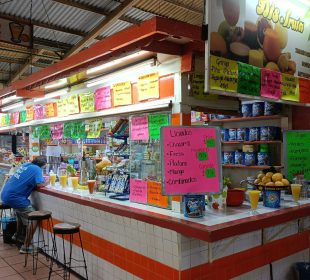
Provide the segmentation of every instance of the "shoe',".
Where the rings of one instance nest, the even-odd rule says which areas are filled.
[[[19,251],[22,254],[30,254],[38,252],[38,248],[32,245],[31,244],[28,248],[24,245],[22,245]]]
[[[13,242],[18,243],[24,243],[25,237],[21,235],[19,235],[15,233],[11,238]]]
[[[16,243],[17,239],[17,234],[16,233],[11,237],[12,241],[15,241]]]

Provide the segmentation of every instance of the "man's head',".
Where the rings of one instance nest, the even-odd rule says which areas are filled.
[[[32,162],[32,164],[34,164],[40,167],[40,168],[44,167],[47,163],[46,157],[44,156],[39,156],[35,158]]]

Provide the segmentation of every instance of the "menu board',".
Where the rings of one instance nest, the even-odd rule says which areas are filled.
[[[304,174],[306,180],[310,180],[310,160],[309,162],[310,154],[310,131],[305,131],[298,130],[294,131],[288,131],[284,132],[284,158],[286,175],[288,180],[292,180],[295,174]]]
[[[162,164],[163,184],[163,192],[168,195],[192,194],[218,192],[221,190],[221,180],[222,176],[221,163],[221,146],[219,132],[219,128],[213,127],[173,127],[170,126],[161,128],[161,140],[162,152],[161,157],[163,160]]]

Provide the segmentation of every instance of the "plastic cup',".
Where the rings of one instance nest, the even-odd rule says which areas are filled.
[[[78,181],[79,177],[71,177],[71,181],[73,189],[77,189],[78,187]]]
[[[67,175],[61,175],[59,178],[60,184],[63,188],[67,187]]]
[[[93,194],[96,181],[97,180],[88,180],[87,183],[90,195],[91,194]]]
[[[249,198],[251,206],[252,211],[257,209],[260,193],[260,191],[256,190],[251,190],[249,191],[248,192]]]
[[[296,202],[299,200],[300,196],[301,189],[302,185],[300,184],[291,184],[291,188],[293,200]]]
[[[56,180],[56,174],[50,174],[50,180],[51,186],[55,186]]]

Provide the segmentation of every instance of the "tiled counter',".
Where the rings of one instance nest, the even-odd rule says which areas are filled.
[[[282,203],[282,208],[277,210],[262,207],[258,208],[258,215],[252,216],[247,205],[240,208],[227,208],[226,213],[214,210],[207,210],[205,217],[200,219],[187,219],[180,214],[167,210],[128,202],[115,201],[100,195],[90,198],[83,194],[79,195],[48,188],[44,188],[33,194],[33,201],[39,208],[52,211],[55,222],[68,221],[80,223],[90,279],[222,279],[270,279],[270,270],[274,279],[292,279],[292,264],[298,261],[309,261],[310,213],[310,201],[304,201],[298,206],[288,200]],[[78,247],[74,246],[74,253],[77,258]],[[76,272],[83,275],[81,271]]]

